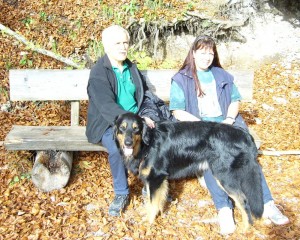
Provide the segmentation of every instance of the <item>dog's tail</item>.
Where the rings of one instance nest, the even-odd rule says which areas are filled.
[[[253,168],[252,171],[248,171],[243,178],[242,189],[248,201],[250,207],[251,213],[255,218],[261,218],[263,213],[264,207],[263,201],[262,180],[262,173],[257,164],[257,167]]]
[[[263,214],[264,210],[263,194],[262,187],[262,172],[259,168],[259,166],[258,166],[256,171],[253,171],[253,176],[252,174],[248,177],[252,177],[253,185],[251,188],[251,190],[248,197],[249,203],[251,210],[251,212],[255,218],[261,218]]]
[[[242,214],[243,226],[245,230],[249,227],[249,224],[253,225],[252,215],[256,218],[261,218],[264,209],[263,202],[263,197],[261,179],[261,172],[258,165],[251,168],[251,170],[247,169],[247,170],[243,172],[242,178],[238,185],[240,185],[234,190],[231,188],[227,189],[227,193],[234,199],[236,206],[240,209]]]

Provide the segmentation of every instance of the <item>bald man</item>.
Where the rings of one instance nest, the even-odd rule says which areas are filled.
[[[130,37],[128,31],[116,24],[105,29],[102,33],[102,43],[104,47],[105,55],[98,59],[97,63],[92,67],[89,78],[87,89],[89,100],[87,122],[86,135],[89,142],[94,143],[102,142],[102,145],[107,148],[110,167],[113,180],[113,185],[115,196],[113,201],[109,207],[109,215],[114,216],[120,216],[120,212],[124,210],[129,202],[129,190],[127,178],[127,170],[124,165],[122,158],[118,150],[115,142],[113,138],[113,131],[112,127],[114,122],[118,115],[128,112],[137,113],[143,101],[145,91],[148,90],[145,80],[135,64],[132,63],[127,57],[129,46]],[[154,123],[150,118],[144,117],[148,126],[154,127]]]

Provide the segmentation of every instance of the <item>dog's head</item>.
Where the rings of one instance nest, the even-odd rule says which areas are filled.
[[[126,161],[127,160],[137,157],[141,150],[143,140],[142,139],[143,135],[144,123],[142,118],[135,114],[129,112],[121,115],[116,119],[114,129],[114,133],[117,144],[122,154]]]

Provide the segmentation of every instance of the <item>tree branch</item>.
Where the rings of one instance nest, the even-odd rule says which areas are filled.
[[[0,30],[9,35],[14,37],[16,39],[24,44],[30,49],[37,52],[55,59],[62,62],[75,68],[83,68],[80,65],[67,58],[63,57],[45,49],[40,48],[34,45],[35,44],[27,40],[21,35],[13,31],[9,28],[5,26],[0,23]]]
[[[259,150],[258,153],[264,155],[274,156],[289,155],[300,155],[300,150],[296,150],[280,151],[273,151]]]

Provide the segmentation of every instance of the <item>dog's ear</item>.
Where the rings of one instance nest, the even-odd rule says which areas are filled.
[[[115,119],[113,123],[113,133],[114,133],[113,135],[114,139],[117,133],[118,128],[117,125],[119,118],[120,120],[121,115],[118,115]]]
[[[114,125],[116,125],[117,121],[121,118],[122,114],[118,115],[117,115],[114,120]]]
[[[151,136],[151,131],[152,133],[150,126],[149,128],[145,122],[144,120],[143,122],[143,126],[142,135],[142,139],[145,144],[148,145],[150,144]]]

